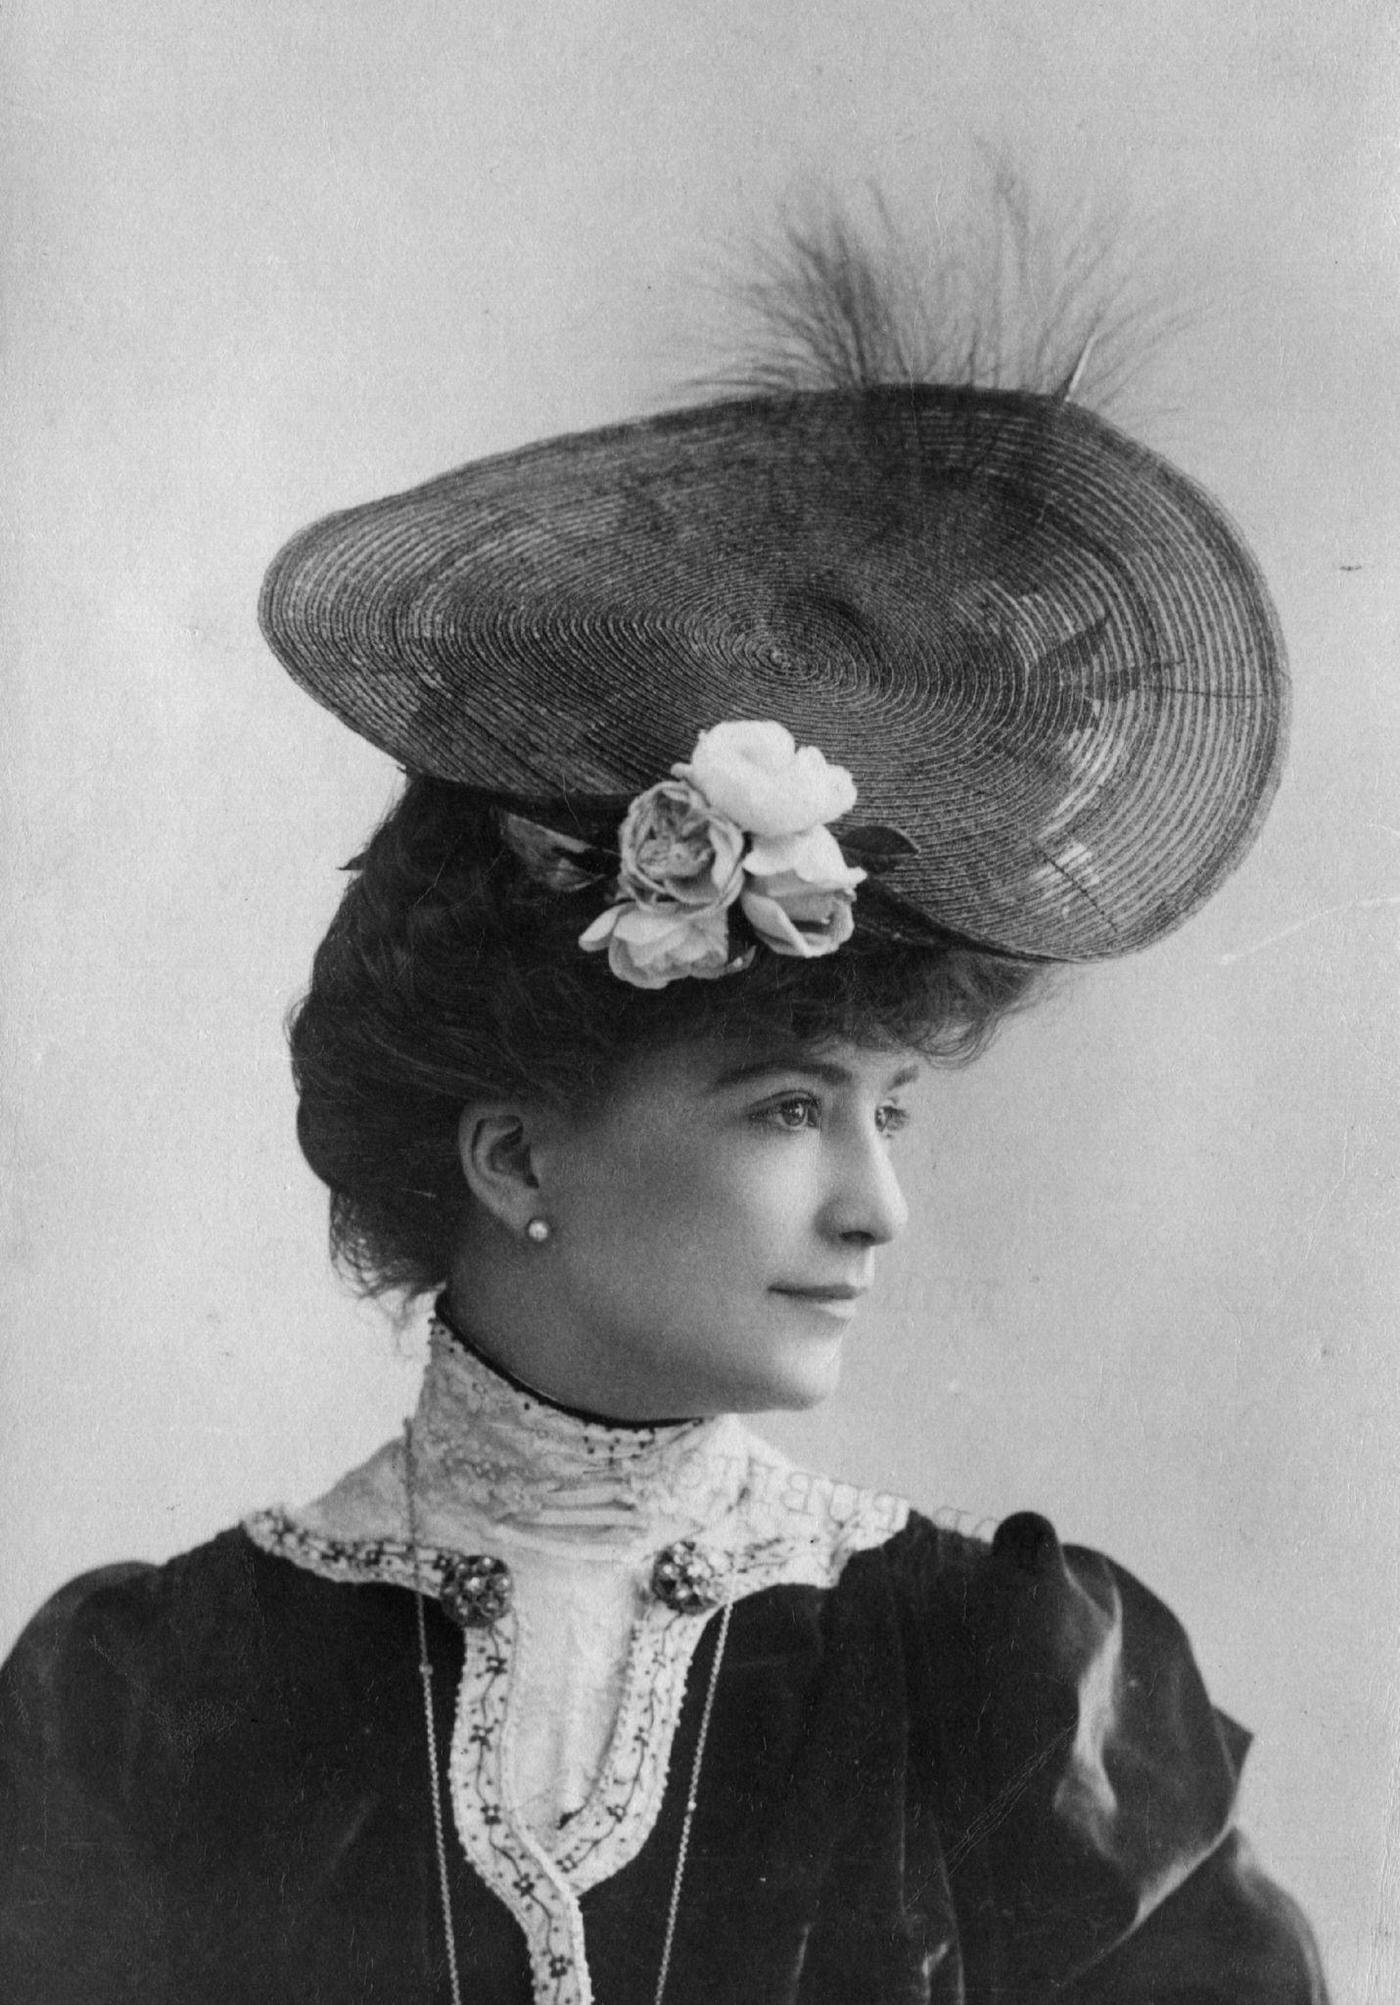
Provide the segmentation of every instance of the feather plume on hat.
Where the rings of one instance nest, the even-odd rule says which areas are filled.
[[[922,247],[896,222],[878,190],[869,190],[867,218],[833,199],[808,202],[772,236],[749,241],[720,285],[721,323],[714,343],[725,359],[693,386],[707,393],[770,396],[927,384],[1022,391],[1068,400],[1109,415],[1177,317],[1155,300],[1143,274],[1124,278],[1108,225],[1052,223],[1035,212],[1023,179],[1002,160],[993,160],[975,231],[969,218],[941,247]]]

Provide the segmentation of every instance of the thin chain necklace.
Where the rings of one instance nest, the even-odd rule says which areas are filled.
[[[432,1691],[433,1673],[428,1651],[425,1606],[426,1595],[422,1580],[415,1497],[412,1419],[404,1420],[406,1513],[413,1574],[420,1681],[423,1699],[439,1889],[452,2002],[462,2005],[459,1968],[451,1907],[448,1856],[442,1801],[441,1768]],[[690,1846],[702,1764],[734,1605],[732,1594],[726,1593],[722,1606],[716,1646],[709,1673],[672,1880],[663,1944],[653,2005],[662,2005],[670,1972],[683,1883]]]
[[[427,1646],[427,1632],[416,1514],[412,1421],[404,1420],[406,1505],[413,1574],[420,1677],[424,1708],[434,1830],[445,1941],[453,2005],[462,2005],[462,1999],[454,1930],[451,1913],[447,1852],[444,1826],[440,1766],[432,1690],[432,1669]]]
[[[669,1973],[682,1888],[698,1794],[701,1767],[709,1729],[721,1664],[725,1650],[734,1604],[732,1596],[723,1603],[715,1652],[712,1660],[690,1779],[669,1902],[666,1928],[653,2005],[662,2005]]]

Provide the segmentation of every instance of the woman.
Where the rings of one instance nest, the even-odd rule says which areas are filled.
[[[938,1063],[973,1055],[1049,966],[1128,951],[1159,937],[1207,898],[1251,841],[1276,781],[1285,698],[1274,616],[1249,556],[1214,504],[1167,465],[1071,401],[1071,379],[1014,391],[881,378],[890,324],[869,275],[840,262],[808,274],[818,330],[842,329],[838,379],[544,444],[314,525],[277,558],[263,594],[264,629],[296,678],[409,771],[404,796],[361,856],[292,1031],[302,1149],[330,1190],[335,1251],[366,1289],[436,1297],[430,1367],[406,1432],[306,1509],[268,1511],[164,1567],[117,1566],[66,1588],[32,1624],[6,1671],[5,1996],[42,2000],[800,2001],[1320,2001],[1325,1992],[1304,1921],[1255,1866],[1231,1816],[1247,1735],[1209,1705],[1180,1626],[1136,1580],[1022,1513],[986,1544],[941,1531],[904,1504],[794,1469],[737,1416],[823,1399],[879,1253],[907,1220],[891,1146]]]

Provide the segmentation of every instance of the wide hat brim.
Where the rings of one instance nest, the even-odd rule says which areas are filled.
[[[883,881],[908,920],[1018,955],[1072,961],[1122,954],[1162,936],[1206,900],[1248,848],[1276,785],[1288,700],[1277,620],[1251,555],[1221,509],[1185,476],[1102,420],[1062,400],[1026,393],[916,386],[735,401],[559,439],[469,465],[408,492],[334,515],[295,536],[271,565],[261,600],[263,630],[285,667],[318,701],[403,764],[528,807],[625,799],[667,776],[703,730],[728,719],[775,719],[854,775],[860,795],[850,823],[894,825],[912,844]]]

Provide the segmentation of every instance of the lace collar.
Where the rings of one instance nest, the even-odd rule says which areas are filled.
[[[607,1548],[656,1546],[726,1515],[741,1495],[750,1459],[747,1432],[731,1416],[647,1425],[613,1424],[562,1409],[503,1376],[435,1317],[430,1328],[429,1359],[413,1424],[413,1483],[421,1536],[434,1544],[467,1548],[488,1533]],[[398,1439],[296,1516],[305,1529],[342,1541],[404,1536],[404,1444]]]

